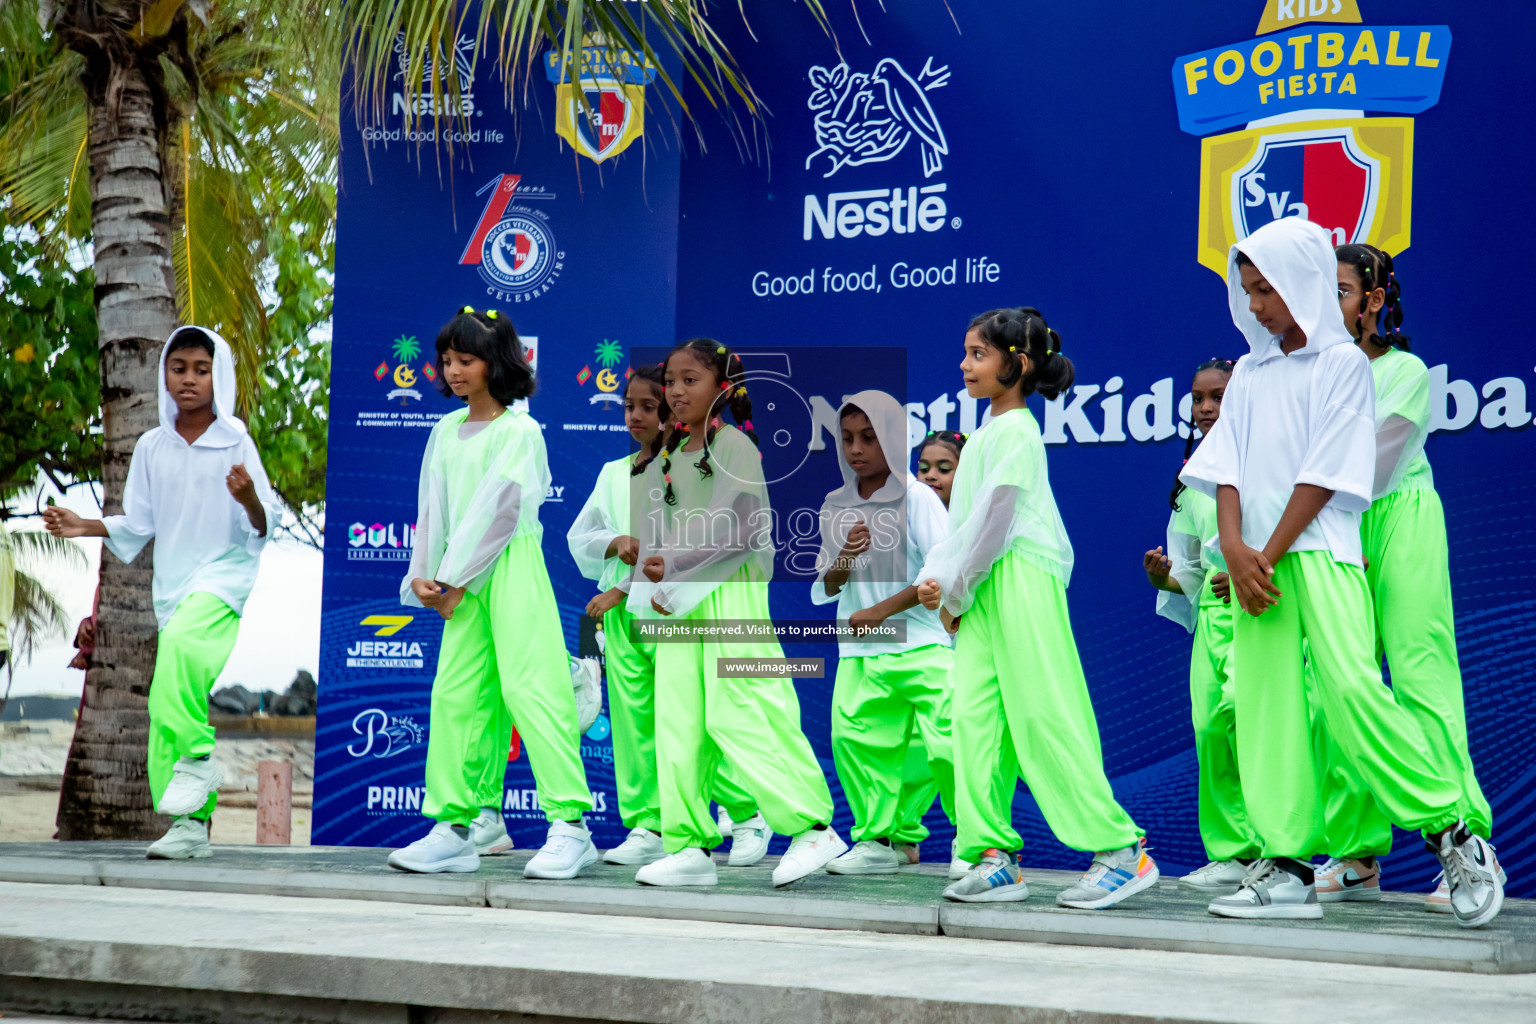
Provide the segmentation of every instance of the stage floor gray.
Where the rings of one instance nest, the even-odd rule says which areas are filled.
[[[384,850],[354,848],[218,846],[212,859],[175,862],[145,860],[142,842],[0,844],[0,881],[107,886],[445,905],[909,934],[1249,956],[1486,973],[1536,972],[1536,901],[1508,900],[1500,917],[1485,929],[1462,929],[1448,916],[1427,914],[1421,896],[1389,893],[1378,903],[1331,905],[1321,921],[1247,922],[1216,918],[1206,912],[1207,897],[1179,890],[1171,879],[1109,911],[1078,911],[1055,907],[1054,896],[1074,880],[1068,873],[1026,869],[1031,895],[1024,903],[968,905],[941,900],[945,880],[939,866],[927,865],[894,875],[850,877],[816,874],[781,890],[771,886],[772,857],[750,869],[721,867],[716,888],[658,889],[634,884],[634,869],[600,864],[571,881],[529,881],[520,874],[529,852],[484,859],[474,874],[412,875],[387,868]]]

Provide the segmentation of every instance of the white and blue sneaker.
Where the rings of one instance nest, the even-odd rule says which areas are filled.
[[[1029,891],[1016,857],[994,848],[986,850],[982,859],[960,879],[946,888],[943,893],[945,899],[963,902],[998,902],[1021,901],[1028,899]]]
[[[1119,850],[1096,854],[1089,868],[1076,885],[1058,894],[1056,901],[1060,906],[1081,909],[1105,909],[1157,883],[1161,872],[1145,850],[1145,840],[1141,839],[1135,844]]]

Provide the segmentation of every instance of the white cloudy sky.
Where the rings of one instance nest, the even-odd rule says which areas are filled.
[[[318,662],[322,560],[320,551],[294,541],[276,540],[267,546],[253,592],[245,608],[237,644],[216,688],[238,682],[254,690],[270,689],[282,692],[300,668],[314,672]],[[85,673],[65,667],[74,655],[72,625],[67,635],[38,646],[30,661],[15,665],[12,696],[42,693],[80,695]],[[89,559],[88,571],[46,571],[43,576],[66,607],[72,624],[90,614],[96,584],[101,542],[97,539],[76,540]],[[63,498],[49,488],[57,503],[92,518],[101,516],[93,496],[87,488],[74,488]],[[41,529],[40,519],[11,520],[12,530]]]

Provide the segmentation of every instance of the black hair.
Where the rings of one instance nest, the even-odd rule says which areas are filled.
[[[1193,377],[1208,370],[1217,370],[1230,376],[1236,365],[1235,361],[1219,357],[1213,357],[1201,363],[1195,368]],[[1169,498],[1169,504],[1173,511],[1177,512],[1181,510],[1179,499],[1186,487],[1177,474]],[[1181,467],[1188,462],[1196,443],[1195,431],[1192,423],[1183,455]]]
[[[523,347],[510,317],[496,310],[478,311],[466,305],[440,331],[436,339],[436,387],[445,397],[454,395],[443,374],[443,355],[448,349],[484,360],[488,364],[487,385],[491,396],[504,407],[535,392],[535,376],[523,353]]]
[[[675,355],[685,351],[714,373],[720,389],[711,404],[707,421],[705,442],[700,460],[694,464],[704,478],[712,476],[712,469],[709,463],[709,448],[716,433],[715,420],[721,407],[728,409],[738,428],[750,438],[756,446],[759,442],[751,424],[752,406],[745,383],[745,371],[740,357],[722,344],[709,338],[694,338],[674,346],[663,365]],[[666,482],[665,500],[668,505],[676,505],[676,496],[670,479],[672,455],[689,436],[684,424],[676,423],[666,433],[666,438],[660,449],[663,475]]]
[[[852,415],[863,415],[868,419],[868,414],[861,408],[851,403],[847,403],[841,410],[839,416],[839,421]]]
[[[1003,354],[1007,370],[999,376],[999,383],[1007,389],[1019,383],[1023,396],[1038,392],[1048,400],[1053,400],[1071,388],[1075,379],[1075,370],[1070,359],[1061,354],[1061,338],[1057,332],[1049,328],[1042,314],[1032,307],[994,309],[976,316],[969,322],[968,331],[977,331],[985,341]],[[1023,358],[1027,355],[1032,365],[1030,373],[1024,374]]]
[[[214,339],[205,331],[197,326],[184,326],[175,331],[165,345],[165,356],[168,360],[170,355],[177,351],[196,348],[205,351],[211,358],[216,355]]]
[[[1362,339],[1383,350],[1395,346],[1405,351],[1409,351],[1411,339],[1400,331],[1404,316],[1399,283],[1395,277],[1391,255],[1373,246],[1362,244],[1350,244],[1336,247],[1335,252],[1338,262],[1353,267],[1361,279],[1364,293],[1360,312],[1357,316],[1356,332]],[[1366,337],[1363,328],[1363,318],[1370,294],[1378,288],[1385,290],[1385,302],[1377,317],[1378,332],[1384,328],[1386,334],[1374,333]]]
[[[922,448],[935,443],[946,445],[954,450],[958,458],[968,439],[967,434],[945,429],[940,431],[931,431],[925,436],[918,449],[920,456]]]
[[[662,445],[667,421],[670,417],[670,408],[666,400],[665,387],[664,362],[633,368],[632,384],[634,378],[649,382],[657,390],[659,399],[658,415],[662,425],[653,439],[647,456],[631,468],[631,476],[639,476],[659,452]]]
[[[1251,258],[1241,250],[1237,250],[1236,265],[1240,267],[1243,266],[1253,266],[1257,269]]]

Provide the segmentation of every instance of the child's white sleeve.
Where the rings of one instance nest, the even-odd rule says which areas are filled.
[[[244,465],[253,482],[258,499],[265,512],[266,528],[264,532],[258,531],[243,506],[240,506],[239,523],[242,535],[239,539],[248,553],[258,556],[282,520],[282,508],[271,486],[253,439],[247,434],[241,440],[241,457]]]
[[[608,476],[613,468],[611,464],[603,466],[591,493],[569,529],[567,536],[568,547],[578,569],[584,577],[594,581],[600,580],[608,558],[607,549],[621,534],[605,501],[612,489]]]
[[[922,580],[921,569],[930,552],[949,538],[951,532],[947,510],[939,496],[924,484],[908,490],[906,503],[908,530],[919,561],[917,577],[909,582],[917,586]]]
[[[1397,489],[1408,467],[1423,449],[1427,437],[1430,416],[1429,377],[1427,368],[1415,359],[1410,372],[1397,376],[1388,386],[1375,394],[1375,413],[1378,424],[1376,433],[1377,453],[1373,486],[1373,500],[1386,496]]]
[[[1180,480],[1189,488],[1203,493],[1214,500],[1219,486],[1240,487],[1243,455],[1237,438],[1241,435],[1240,427],[1246,423],[1247,376],[1244,372],[1246,356],[1234,368],[1221,403],[1221,414],[1209,435],[1204,437],[1180,473]]]
[[[859,518],[856,510],[824,503],[819,516],[820,549],[816,560],[816,575],[811,586],[811,597],[813,604],[820,605],[835,603],[840,600],[841,594],[828,594],[825,582],[825,577],[840,553],[848,534]]]
[[[1374,417],[1374,385],[1366,356],[1350,346],[1340,346],[1321,355],[1307,446],[1295,483],[1317,486],[1334,492],[1329,504],[1348,512],[1362,512],[1370,507],[1375,474],[1376,440]],[[1225,408],[1217,429],[1226,418]]]
[[[951,522],[952,534],[930,552],[919,580],[934,579],[941,585],[943,606],[955,617],[969,611],[978,588],[986,580],[997,560],[1009,549],[1015,539],[1025,534],[1029,524],[1040,517],[1038,510],[1030,508],[1027,500],[1029,475],[1043,472],[1043,449],[1034,452],[1012,438],[993,447],[982,470],[983,480],[972,492],[974,498],[964,522]],[[968,463],[961,462],[962,473]]]
[[[1197,619],[1200,594],[1203,587],[1207,571],[1201,560],[1202,540],[1183,529],[1188,517],[1176,512],[1171,514],[1166,534],[1166,551],[1171,563],[1169,576],[1180,585],[1182,594],[1159,590],[1157,595],[1156,610],[1157,614],[1181,625],[1188,631],[1193,632]]]
[[[435,427],[430,433],[422,459],[418,487],[418,501],[410,563],[400,586],[400,598],[403,605],[414,607],[424,607],[411,586],[414,579],[434,580],[436,567],[445,541],[433,500],[432,467],[439,428]]]
[[[131,457],[129,473],[124,488],[122,514],[103,517],[102,522],[107,534],[104,546],[123,562],[130,563],[156,533],[147,464],[150,460],[155,449],[155,438],[146,434],[149,443],[140,442]]]
[[[513,538],[526,503],[542,503],[549,481],[544,443],[539,426],[531,430],[509,431],[493,464],[474,491],[459,521],[452,526],[436,579],[445,586],[466,588],[470,593],[478,593],[488,571]]]

